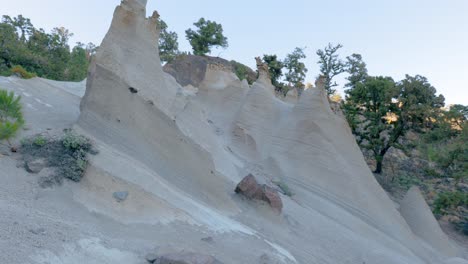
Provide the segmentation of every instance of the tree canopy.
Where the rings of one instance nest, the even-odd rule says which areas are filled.
[[[338,51],[343,47],[341,44],[333,45],[330,42],[323,50],[319,49],[316,53],[318,55],[319,59],[318,63],[320,67],[320,71],[322,76],[324,76],[325,86],[326,91],[330,95],[334,94],[337,90],[333,88],[339,85],[333,81],[334,78],[344,72],[345,72],[345,63],[339,59]]]
[[[168,30],[168,26],[164,20],[160,19],[158,25],[160,31],[159,42],[159,51],[160,59],[162,63],[169,62],[173,61],[180,53],[179,48],[178,37],[177,33]]]
[[[8,16],[4,16],[0,24],[0,75],[11,75],[11,70],[14,66],[21,65],[26,71],[37,74],[37,76],[56,80],[69,81],[80,81],[86,78],[88,65],[91,57],[94,53],[96,48],[91,42],[86,46],[79,42],[75,47],[71,48],[69,44],[70,39],[73,35],[68,29],[61,27],[54,28],[50,33],[46,33],[44,29],[34,27],[30,19],[20,16],[12,18]]]
[[[381,173],[383,159],[385,155],[391,147],[402,148],[398,141],[405,133],[411,129],[419,129],[430,126],[439,115],[445,99],[440,95],[436,95],[436,89],[429,83],[425,77],[417,75],[415,77],[407,75],[405,79],[396,84],[391,77],[378,77],[368,76],[352,84],[355,79],[349,78],[348,87],[352,87],[346,91],[346,101],[344,105],[346,116],[360,146],[373,152],[376,163],[375,173]],[[353,67],[349,67],[348,71],[356,72]]]
[[[212,48],[217,46],[225,48],[229,47],[227,38],[223,34],[223,29],[222,25],[210,20],[205,20],[204,18],[200,18],[194,25],[197,29],[196,30],[190,29],[186,29],[186,38],[190,43],[192,47],[193,51],[195,55],[205,55],[211,52]]]
[[[287,71],[285,74],[285,79],[292,87],[297,88],[305,88],[305,80],[306,74],[308,70],[302,60],[306,58],[304,51],[305,48],[301,48],[297,47],[293,52],[287,55],[283,63]]]
[[[16,134],[19,128],[23,125],[24,121],[21,107],[20,98],[19,96],[15,96],[13,92],[8,92],[5,90],[0,90],[0,140],[8,140]]]
[[[269,71],[272,83],[275,87],[280,87],[280,79],[283,75],[282,68],[283,70],[284,64],[278,59],[277,55],[264,55],[263,58],[264,63],[268,64],[269,70]]]

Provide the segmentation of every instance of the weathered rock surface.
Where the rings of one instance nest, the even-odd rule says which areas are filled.
[[[447,236],[442,230],[433,215],[418,187],[414,186],[408,192],[400,204],[400,212],[412,230],[414,234],[418,236],[433,247],[448,256],[457,256],[460,254],[460,250],[449,240]]]
[[[282,211],[283,205],[281,198],[278,192],[274,189],[264,184],[258,184],[255,178],[252,174],[247,175],[236,187],[235,192],[241,194],[250,199],[259,200],[267,202],[272,208],[280,212]]]
[[[153,253],[150,253],[145,256],[146,261],[148,261],[150,263],[154,263],[158,258],[158,256],[157,255]]]
[[[30,173],[36,174],[40,172],[47,164],[47,161],[44,159],[34,159],[25,162],[25,169]]]
[[[91,169],[85,177],[107,187],[98,180],[108,177],[126,182],[152,198],[141,196],[141,200],[152,201],[142,207],[133,196],[122,207],[131,202],[138,203],[127,211],[139,216],[146,212],[143,208],[153,205],[159,232],[166,232],[167,237],[154,237],[161,244],[173,244],[199,252],[216,249],[216,257],[227,263],[258,263],[258,252],[266,253],[280,263],[383,263],[440,264],[447,259],[446,253],[422,245],[391,201],[376,181],[366,164],[345,120],[331,110],[326,92],[321,87],[305,90],[296,103],[285,103],[277,98],[263,63],[258,63],[259,78],[251,87],[223,67],[211,64],[203,71],[185,80],[182,87],[174,77],[163,72],[158,56],[158,13],[146,19],[145,1],[127,0],[116,8],[111,26],[90,67],[86,92],[81,102],[81,112],[77,128],[94,138],[100,145],[100,154],[91,159]],[[255,187],[250,180],[242,188],[253,197],[260,198],[278,208],[284,203],[282,210],[285,221],[275,221],[267,211],[251,209],[232,197],[231,191],[244,175],[252,170],[265,182],[274,179],[285,179],[295,195],[293,200],[284,196],[284,201],[277,199],[277,193],[266,186]],[[109,210],[107,200],[96,195],[99,199],[85,205],[94,211],[109,215],[118,221],[117,213]],[[216,243],[203,243],[199,239],[207,233],[220,234]],[[173,228],[175,222],[181,229]],[[89,190],[97,189],[90,185]]]
[[[198,253],[186,252],[183,252],[179,253],[167,254],[159,257],[154,263],[157,264],[222,264],[222,262],[211,256]]]

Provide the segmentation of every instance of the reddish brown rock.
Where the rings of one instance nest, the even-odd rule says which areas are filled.
[[[255,178],[252,174],[247,175],[236,187],[235,192],[243,195],[249,199],[257,200],[261,200],[267,202],[271,207],[280,212],[282,211],[283,204],[280,196],[278,192],[274,189],[264,184],[262,185],[258,184]]]
[[[236,193],[241,194],[245,196],[250,199],[261,199],[262,195],[260,187],[261,187],[257,182],[255,178],[252,174],[247,175],[249,176],[244,177],[244,178],[237,186],[235,190]]]
[[[271,207],[279,211],[280,213],[282,210],[283,206],[281,198],[277,190],[265,185],[263,185],[262,192],[262,200],[266,201]]]

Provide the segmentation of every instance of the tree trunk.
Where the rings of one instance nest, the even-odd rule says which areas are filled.
[[[376,163],[376,167],[374,173],[381,174],[382,172],[382,166],[384,154],[382,156],[382,151],[379,153],[374,155],[374,156]]]
[[[382,166],[383,160],[381,157],[380,159],[376,159],[376,168],[374,172],[374,173],[381,174],[382,172]]]

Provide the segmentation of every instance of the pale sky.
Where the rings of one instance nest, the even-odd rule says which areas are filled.
[[[235,60],[254,67],[254,57],[265,54],[277,54],[281,59],[296,47],[307,47],[306,52],[308,57],[305,62],[309,70],[307,81],[312,82],[319,73],[315,51],[330,42],[344,44],[341,54],[344,58],[354,52],[362,54],[371,75],[379,75],[390,76],[397,80],[403,79],[405,74],[426,76],[429,80],[446,98],[446,103],[459,103],[468,105],[468,0],[394,0],[390,1],[368,0],[287,0],[238,0],[234,1],[204,0],[148,0],[148,16],[156,9],[169,26],[169,30],[178,32],[181,51],[192,51],[185,37],[185,30],[201,17],[221,23],[229,42],[229,47],[225,50],[215,50],[212,55]],[[0,0],[0,15],[14,16],[21,14],[31,19],[35,27],[41,27],[48,31],[54,27],[63,26],[75,34],[73,41],[100,43],[109,27],[114,8],[121,0],[82,0],[78,1],[62,0]]]

